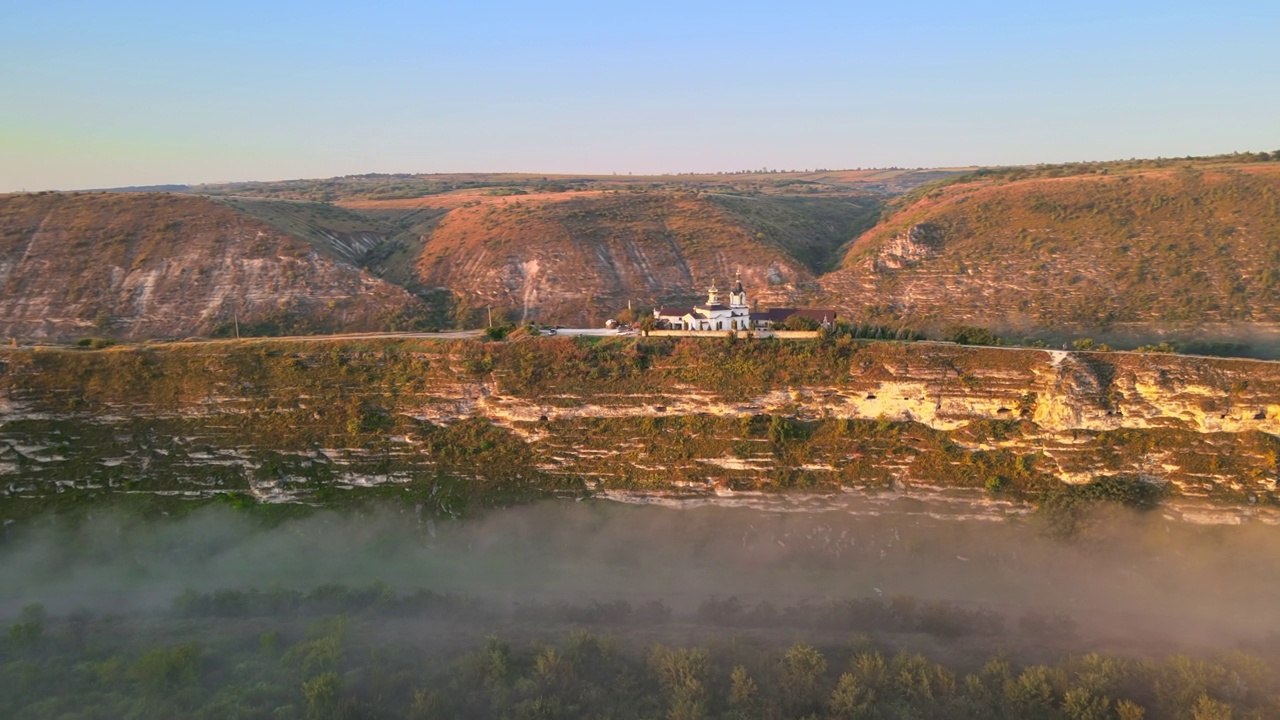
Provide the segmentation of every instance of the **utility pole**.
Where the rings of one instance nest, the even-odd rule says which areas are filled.
[[[492,327],[492,305],[487,306],[488,314],[488,327]]]

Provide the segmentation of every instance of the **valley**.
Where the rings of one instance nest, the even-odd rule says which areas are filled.
[[[167,192],[12,195],[0,197],[0,332],[12,338],[64,342],[90,337],[132,341],[235,334],[265,335],[482,328],[492,310],[499,320],[596,327],[625,309],[689,304],[739,271],[756,307],[817,306],[837,308],[843,321],[905,327],[939,338],[958,326],[980,328],[1018,343],[1027,338],[1057,344],[1086,340],[1123,348],[1168,343],[1191,352],[1280,357],[1280,319],[1272,267],[1280,253],[1280,167],[1267,152],[1215,157],[970,170],[766,172],[668,176],[374,175],[316,180],[168,188]]]

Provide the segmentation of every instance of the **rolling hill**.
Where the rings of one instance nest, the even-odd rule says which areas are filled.
[[[727,285],[737,270],[754,290],[753,297],[766,302],[784,302],[815,281],[816,274],[849,236],[846,230],[877,215],[879,202],[867,197],[827,200],[822,208],[765,198],[716,198],[693,193],[627,191],[598,194],[567,194],[552,198],[509,198],[504,202],[457,207],[438,221],[425,239],[416,266],[422,284],[450,288],[467,302],[511,309],[517,318],[598,324],[631,301],[645,305],[686,302],[699,298],[709,284]]]
[[[1262,163],[1106,171],[1057,177],[982,177],[926,188],[898,200],[877,225],[851,244],[839,270],[821,278],[825,297],[851,315],[928,326],[963,323],[1015,332],[1072,334],[1107,333],[1153,338],[1192,331],[1218,333],[1230,327],[1250,334],[1280,323],[1280,163]]]
[[[165,194],[44,194],[0,195],[0,335],[44,339],[69,339],[93,335],[137,339],[229,332],[237,319],[246,332],[304,332],[383,328],[393,318],[418,312],[421,303],[406,291],[360,270],[345,255],[373,236],[355,230],[344,237],[315,225],[315,242],[282,231],[243,212],[202,197]]]
[[[385,175],[195,187],[185,192],[0,195],[0,331],[12,336],[71,339],[95,334],[134,339],[223,332],[237,316],[255,333],[446,327],[480,322],[487,306],[511,318],[563,324],[597,324],[627,306],[684,305],[741,270],[752,300],[763,304],[835,305],[846,319],[902,325],[933,332],[958,324],[1057,341],[1084,337],[1133,345],[1164,340],[1224,340],[1280,349],[1280,153],[977,170],[761,172],[679,176]]]
[[[441,196],[484,197],[506,194],[633,189],[657,189],[741,194],[822,195],[868,192],[891,195],[906,192],[925,184],[960,175],[977,168],[890,169],[796,171],[786,172],[766,170],[694,174],[640,176],[634,175],[540,175],[521,173],[364,174],[322,179],[306,179],[269,182],[245,182],[182,186],[182,191],[201,195],[251,197],[342,203],[364,201],[437,201]]]

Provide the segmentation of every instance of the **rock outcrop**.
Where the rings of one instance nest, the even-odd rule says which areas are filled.
[[[1201,505],[1201,516],[1280,521],[1280,363],[1152,355],[961,347],[926,343],[776,343],[686,339],[597,345],[547,339],[502,344],[434,341],[211,344],[92,352],[10,351],[0,358],[0,494],[16,500],[70,491],[106,492],[145,488],[203,496],[236,491],[279,501],[308,499],[330,487],[408,486],[444,474],[486,487],[507,482],[531,490],[638,490],[712,495],[750,490],[858,488],[908,493],[942,487],[1007,492],[1004,501],[1027,497],[1057,483],[1083,483],[1116,475],[1162,486],[1169,499]]]
[[[913,225],[907,230],[894,236],[882,246],[872,261],[872,268],[876,270],[891,269],[899,269],[936,256],[942,244],[942,228],[935,224],[919,223]]]

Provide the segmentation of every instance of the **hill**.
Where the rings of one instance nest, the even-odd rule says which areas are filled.
[[[0,331],[25,337],[72,337],[98,333],[136,339],[213,332],[234,317],[239,296],[254,332],[445,327],[483,322],[486,306],[512,317],[559,324],[597,324],[629,305],[682,305],[698,300],[710,283],[727,283],[739,268],[753,300],[763,304],[818,304],[838,307],[845,319],[911,327],[935,333],[956,324],[987,327],[1007,337],[1030,336],[1058,343],[1087,336],[1121,346],[1164,341],[1247,343],[1254,354],[1276,356],[1280,346],[1280,154],[1255,153],[1215,157],[960,170],[765,171],[652,177],[503,174],[367,175],[315,180],[192,186],[187,194],[128,192],[0,197],[0,234],[5,244],[0,293],[6,300]]]
[[[821,278],[825,297],[854,316],[936,327],[956,323],[986,326],[1011,332],[1065,336],[1096,333],[1154,339],[1170,334],[1255,335],[1280,323],[1280,163],[1186,165],[1177,167],[1118,169],[1103,167],[1068,176],[1030,172],[983,175],[923,188],[896,201],[879,223],[851,244],[839,270]]]
[[[351,262],[351,255],[375,237],[367,221],[345,216],[337,218],[348,224],[346,235],[312,222],[307,230],[313,241],[282,231],[228,204],[184,195],[99,193],[81,194],[42,194],[0,195],[0,334],[27,338],[68,339],[92,335],[137,339],[231,332],[236,319],[244,332],[305,332],[384,328],[398,317],[419,312],[421,303],[407,292],[364,271]],[[277,220],[305,226],[305,208],[295,206]]]
[[[415,265],[423,285],[446,287],[463,297],[463,303],[512,309],[518,318],[596,324],[625,306],[629,300],[645,305],[684,303],[699,298],[709,284],[727,285],[738,269],[758,300],[782,303],[810,284],[860,223],[865,224],[878,213],[879,201],[867,195],[818,201],[806,198],[736,197],[660,191],[626,191],[509,197],[497,202],[469,203],[449,211],[433,225]]]

